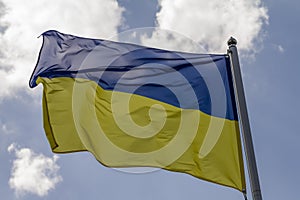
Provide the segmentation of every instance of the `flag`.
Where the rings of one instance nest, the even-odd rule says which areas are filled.
[[[44,129],[53,153],[65,153],[83,151],[90,151],[99,162],[108,167],[154,167],[189,174],[195,177],[243,191],[245,187],[244,171],[239,130],[229,59],[228,55],[200,54],[170,51],[131,44],[97,39],[83,38],[51,30],[42,34],[43,38],[43,43],[36,66],[29,82],[30,87],[36,87],[38,83],[43,83],[43,111]]]

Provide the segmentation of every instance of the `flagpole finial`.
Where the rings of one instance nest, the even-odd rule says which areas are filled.
[[[229,46],[235,45],[234,46],[237,44],[237,40],[235,38],[231,37],[230,38],[227,43],[228,45]]]

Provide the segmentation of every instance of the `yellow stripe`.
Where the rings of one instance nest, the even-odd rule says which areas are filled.
[[[63,78],[40,78],[36,81],[44,84],[44,127],[50,144],[54,152],[60,153],[89,150],[103,165],[114,167],[147,166],[158,167],[173,171],[188,173],[196,177],[220,184],[235,188],[241,191],[245,188],[245,184],[238,127],[238,122],[210,116],[198,110],[185,110],[156,100],[133,94],[104,90],[94,82],[83,79]]]

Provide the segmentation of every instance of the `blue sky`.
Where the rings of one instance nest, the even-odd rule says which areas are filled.
[[[58,155],[52,153],[43,130],[41,105],[42,85],[35,89],[28,89],[28,81],[36,62],[42,39],[36,37],[49,28],[86,37],[105,38],[109,39],[119,32],[137,28],[156,26],[169,29],[191,38],[212,52],[226,53],[226,41],[232,35],[236,37],[240,51],[240,58],[247,103],[261,184],[264,199],[280,200],[285,199],[294,199],[298,197],[300,173],[298,171],[300,167],[299,152],[300,131],[298,114],[300,110],[299,100],[300,96],[300,68],[298,62],[300,41],[299,37],[300,3],[296,1],[279,1],[234,0],[226,2],[213,0],[209,1],[197,0],[162,0],[158,1],[142,0],[119,0],[61,1],[57,0],[49,1],[42,0],[26,2],[19,0],[0,0],[0,77],[2,81],[0,89],[0,193],[2,199],[75,199],[109,199],[113,200],[126,199],[174,199],[225,199],[236,200],[243,199],[242,194],[235,190],[206,182],[184,174],[169,172],[161,170],[150,173],[134,174],[126,173],[107,168],[98,163],[90,153],[77,153]],[[166,45],[167,39],[154,37],[147,40],[151,45]],[[182,48],[178,43],[174,48]]]

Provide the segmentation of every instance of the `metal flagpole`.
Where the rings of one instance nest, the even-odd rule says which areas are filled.
[[[236,99],[237,103],[237,107],[239,114],[239,119],[244,142],[244,147],[247,161],[248,171],[250,179],[250,183],[251,187],[253,200],[262,200],[262,196],[260,187],[258,174],[255,156],[252,139],[249,121],[244,92],[239,61],[237,47],[236,48],[237,41],[232,36],[228,41],[228,53],[230,57],[231,64],[231,68]]]

